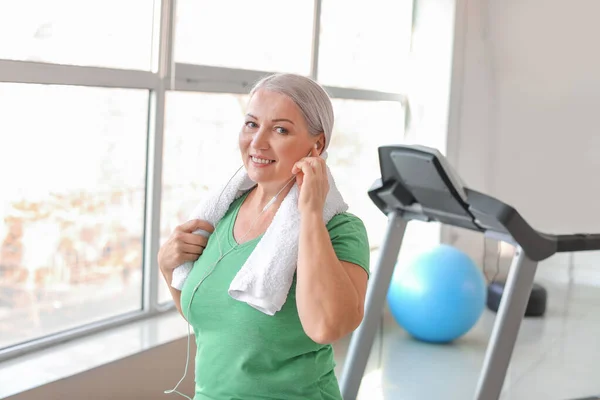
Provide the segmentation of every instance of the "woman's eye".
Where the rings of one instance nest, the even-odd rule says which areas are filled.
[[[289,131],[286,129],[282,127],[277,127],[275,128],[278,133],[283,134],[287,134]]]
[[[252,121],[246,121],[245,123],[246,127],[251,128],[255,128],[257,124]]]

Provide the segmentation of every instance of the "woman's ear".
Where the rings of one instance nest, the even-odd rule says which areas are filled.
[[[324,135],[321,135],[318,140],[315,144],[315,146],[320,156],[323,152],[325,143],[325,139]]]

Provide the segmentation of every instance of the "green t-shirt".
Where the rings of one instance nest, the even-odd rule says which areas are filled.
[[[197,348],[195,363],[195,400],[229,399],[342,400],[337,380],[334,372],[335,364],[332,346],[315,343],[303,331],[296,305],[296,283],[295,279],[282,309],[273,316],[267,315],[243,302],[235,300],[229,296],[228,291],[231,282],[259,241],[260,237],[242,244],[228,254],[214,267],[212,272],[201,284],[195,293],[188,315],[188,307],[193,290],[219,258],[219,244],[214,236],[218,235],[223,254],[236,245],[233,235],[234,222],[246,194],[235,201],[217,226],[202,255],[196,262],[182,290],[181,303],[183,312],[195,332]],[[357,264],[369,272],[369,248],[366,230],[362,221],[351,213],[343,213],[333,217],[327,225],[333,247],[340,260]]]

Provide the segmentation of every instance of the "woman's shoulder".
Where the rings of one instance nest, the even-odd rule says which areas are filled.
[[[370,246],[367,232],[364,222],[357,216],[349,212],[345,212],[336,215],[326,224],[333,247],[338,259],[356,264],[364,268],[369,274],[370,260]]]
[[[345,230],[357,230],[366,233],[366,228],[364,222],[357,216],[349,212],[342,212],[344,213],[339,213],[332,217],[326,225],[329,232],[340,229]]]
[[[341,242],[352,243],[361,250],[369,248],[368,234],[364,222],[357,216],[349,212],[343,212],[335,215],[326,225],[331,239],[334,245]]]

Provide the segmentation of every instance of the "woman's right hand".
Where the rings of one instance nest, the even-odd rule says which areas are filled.
[[[214,231],[213,225],[204,220],[194,219],[177,226],[169,238],[160,248],[158,254],[158,263],[162,272],[169,274],[177,267],[188,261],[196,261],[202,253],[207,244],[208,238],[191,232],[201,229],[211,233]]]

